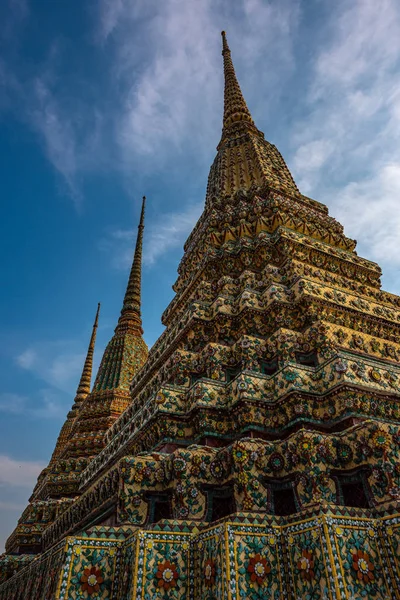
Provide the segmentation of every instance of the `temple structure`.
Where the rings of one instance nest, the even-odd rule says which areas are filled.
[[[400,298],[381,290],[379,265],[357,255],[354,240],[349,239],[324,205],[301,194],[277,148],[257,129],[239,87],[226,38],[222,33],[225,85],[222,135],[208,181],[204,212],[187,240],[174,289],[176,295],[161,318],[166,328],[149,353],[143,340],[140,313],[140,269],[144,210],[143,206],[133,264],[118,326],[105,352],[92,391],[89,385],[98,313],[78,391],[48,467],[43,472],[1,560],[0,600],[78,599],[273,600],[400,599]]]

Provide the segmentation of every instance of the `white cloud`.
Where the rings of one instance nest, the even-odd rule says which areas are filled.
[[[0,28],[0,40],[3,38],[9,44],[15,45],[18,40],[17,35],[29,15],[29,8],[27,0],[3,0],[3,4],[7,4],[7,9],[2,6],[3,14],[7,14],[7,18],[4,18]]]
[[[316,62],[317,85],[320,89],[327,85],[352,86],[361,83],[366,76],[369,80],[372,74],[379,79],[381,72],[389,69],[397,60],[400,47],[399,27],[400,7],[397,0],[381,0],[377,2],[373,0],[357,0],[350,2],[340,0],[337,4],[337,12],[331,16],[335,17],[331,21],[333,29],[334,43],[320,54]],[[374,73],[373,68],[379,63],[380,72]]]
[[[101,41],[105,41],[108,37],[113,31],[117,24],[124,9],[125,4],[126,4],[125,0],[103,0],[100,6],[100,14],[99,18],[100,22],[100,29],[99,33]]]
[[[77,85],[76,96],[70,97],[70,92],[59,85],[58,68],[58,57],[61,51],[57,43],[53,43],[46,62],[39,75],[26,83],[23,88],[23,93],[29,94],[29,104],[25,106],[24,116],[28,123],[36,132],[39,136],[48,160],[59,175],[66,188],[66,192],[74,201],[78,209],[82,200],[81,186],[83,174],[103,168],[103,156],[104,152],[103,137],[104,133],[103,129],[104,121],[100,108],[84,98],[86,90],[83,85]]]
[[[378,3],[369,0],[341,1],[334,4],[323,35],[324,42],[316,56],[310,85],[306,97],[308,101],[307,116],[297,124],[293,135],[295,175],[301,190],[328,205],[331,212],[344,224],[346,234],[359,240],[358,251],[366,257],[380,262],[384,272],[391,272],[399,263],[396,247],[400,238],[400,221],[397,208],[399,193],[400,149],[398,142],[400,131],[400,85],[398,81],[398,72],[400,64],[400,6],[397,0],[384,0]]]
[[[212,18],[211,1],[207,0],[197,4],[183,0],[168,0],[159,5],[152,16],[148,30],[150,54],[146,58],[147,67],[141,72],[136,80],[132,80],[130,65],[137,61],[135,44],[131,37],[126,37],[125,26],[119,33],[118,63],[122,53],[125,58],[125,73],[129,78],[128,91],[125,98],[123,112],[116,126],[117,139],[126,160],[130,162],[134,156],[150,156],[154,166],[154,155],[160,160],[166,160],[166,146],[173,152],[180,151],[182,143],[189,139],[189,132],[195,126],[199,137],[215,132],[217,125],[210,130],[209,118],[214,121],[213,104],[220,86],[218,72],[215,68],[215,59],[218,55],[219,36],[217,20]],[[133,2],[125,2],[124,16],[131,17]],[[137,18],[137,10],[132,15]]]
[[[349,183],[342,191],[336,205],[336,210],[338,218],[346,223],[349,235],[358,239],[363,238],[363,252],[379,262],[389,260],[392,266],[400,267],[400,253],[398,252],[400,236],[400,213],[399,209],[400,187],[400,163],[394,163],[385,165],[374,173],[373,177],[360,182]]]
[[[0,506],[0,553],[3,550],[5,541],[15,526],[18,518],[27,504],[30,493],[35,484],[40,473],[46,465],[37,461],[18,460],[4,454],[0,456],[0,493],[1,497]]]
[[[146,226],[143,248],[143,264],[150,266],[158,259],[172,249],[182,247],[184,243],[197,221],[203,208],[203,202],[195,204],[189,204],[184,211],[175,213],[174,212],[158,215],[157,219]],[[100,243],[100,248],[108,253],[111,258],[111,263],[114,268],[126,270],[131,267],[137,230],[133,229],[118,229],[110,232]]]
[[[78,342],[71,340],[60,340],[56,341],[44,341],[33,344],[17,355],[15,360],[20,367],[32,373],[49,384],[60,390],[69,392],[77,386],[80,374],[84,365],[85,354]]]
[[[19,20],[27,18],[29,14],[29,8],[27,0],[10,0],[9,4],[11,9],[11,14],[14,18]]]
[[[80,196],[76,180],[78,168],[78,155],[76,135],[73,122],[71,120],[71,115],[62,114],[60,104],[52,92],[50,86],[44,77],[39,77],[33,82],[32,90],[35,103],[30,113],[31,124],[42,137],[47,157],[56,170],[63,176],[69,191],[75,201],[80,201]]]
[[[49,389],[42,389],[37,394],[38,398],[35,402],[35,406],[28,409],[26,414],[31,414],[33,417],[43,419],[61,419],[66,417],[67,407],[72,404],[72,398],[70,398],[67,405],[60,396],[59,392]]]
[[[292,62],[293,48],[292,35],[298,24],[298,2],[288,1],[270,4],[257,0],[237,2],[234,11],[228,1],[165,0],[161,3],[152,1],[122,0],[115,3],[103,0],[99,7],[100,37],[109,44],[114,57],[114,71],[123,89],[121,113],[116,120],[115,133],[124,164],[132,165],[133,160],[151,164],[152,169],[179,155],[181,159],[190,148],[198,158],[206,155],[208,162],[210,149],[217,141],[222,119],[223,84],[220,30],[226,28],[234,43],[234,57],[244,88],[248,80],[259,85],[258,91],[251,85],[249,95],[257,98],[256,91],[266,98],[279,92],[288,64]],[[267,73],[263,79],[255,81],[256,73]]]
[[[15,393],[9,393],[5,392],[0,394],[0,412],[5,413],[19,415],[30,416],[34,418],[46,419],[59,418],[65,417],[67,408],[60,392],[45,388],[36,391],[28,396]],[[72,404],[72,398],[69,403]]]
[[[25,350],[15,358],[19,366],[25,369],[30,370],[35,364],[38,359],[37,352],[31,348]]]
[[[379,196],[378,184],[389,186],[387,166],[395,170],[400,161],[400,85],[398,81],[400,50],[400,5],[398,0],[340,0],[330,4],[318,36],[310,40],[311,72],[301,46],[297,46],[302,4],[297,0],[284,0],[274,3],[257,0],[240,0],[233,4],[228,0],[163,0],[100,0],[92,10],[95,49],[103,72],[100,92],[95,78],[85,87],[70,85],[67,90],[59,85],[59,59],[68,46],[54,40],[44,64],[38,65],[34,75],[23,82],[2,62],[0,66],[0,79],[16,102],[16,109],[39,135],[46,155],[65,183],[71,196],[79,202],[83,177],[89,172],[103,170],[104,164],[115,172],[124,173],[129,184],[143,174],[155,174],[162,169],[173,171],[172,177],[178,177],[180,164],[190,161],[196,178],[209,166],[212,147],[218,140],[222,114],[222,59],[220,55],[220,29],[227,29],[237,72],[247,101],[257,123],[259,116],[273,111],[283,90],[287,96],[286,103],[299,108],[297,115],[306,115],[293,125],[291,133],[294,173],[301,190],[325,202],[354,230],[351,212],[363,214],[358,236],[362,246],[368,248],[368,234],[372,220],[379,221],[379,215],[369,209],[369,191],[372,187]],[[145,261],[150,264],[170,249],[180,245],[195,220],[190,208],[158,224],[150,234],[151,244],[145,250]],[[397,261],[391,256],[392,240],[399,236],[398,221],[389,219],[385,240],[372,246],[370,257],[382,259],[384,270]],[[111,233],[106,243],[122,251],[116,266],[130,265],[135,234],[126,229]],[[287,78],[295,72],[296,59],[305,57],[306,66],[302,65],[300,86]],[[63,367],[54,364],[49,379],[64,378]],[[382,198],[382,214],[387,215],[391,200]],[[84,96],[91,86],[94,91],[90,101]],[[353,203],[344,211],[344,200]]]
[[[154,263],[157,259],[171,249],[182,246],[196,223],[200,215],[203,208],[203,202],[193,205],[189,205],[185,211],[178,213],[173,213],[162,215],[157,223],[151,225],[144,253],[144,262],[150,265]]]
[[[0,510],[7,511],[13,511],[17,510],[22,512],[25,508],[25,504],[16,504],[12,502],[6,502],[0,501]]]
[[[27,397],[14,393],[0,393],[0,412],[3,412],[13,414],[20,414],[25,409]]]
[[[396,0],[383,0],[384,5],[366,0],[358,0],[352,3],[341,1],[336,4],[328,23],[324,44],[315,61],[313,75],[308,92],[308,116],[297,124],[294,139],[297,146],[329,142],[338,166],[349,160],[349,152],[358,149],[367,142],[383,142],[381,133],[390,134],[390,130],[386,130],[388,121],[396,118],[399,105],[399,85],[395,67],[400,57],[400,6]],[[368,147],[371,153],[375,145],[370,143]],[[300,168],[307,168],[303,160]]]
[[[250,82],[248,97],[253,97],[255,106],[273,95],[279,94],[288,65],[293,65],[293,35],[299,20],[299,0],[283,0],[278,3],[266,3],[261,0],[240,0],[232,11],[230,0],[164,0],[99,0],[92,12],[95,23],[95,51],[102,69],[101,88],[96,75],[84,82],[71,78],[69,86],[60,75],[70,40],[53,39],[44,62],[30,68],[31,75],[22,78],[12,64],[0,67],[0,73],[17,116],[29,124],[39,136],[46,156],[60,177],[67,192],[79,206],[82,196],[82,183],[87,173],[103,171],[105,167],[126,175],[130,189],[132,177],[166,167],[178,158],[182,160],[190,154],[192,161],[209,161],[210,150],[218,140],[222,114],[222,67],[220,29],[226,28],[236,42],[235,59],[244,87]],[[261,72],[266,73],[260,82],[257,74]]]
[[[294,172],[297,176],[297,182],[302,192],[307,194],[312,185],[313,179],[320,170],[332,155],[334,150],[334,145],[329,139],[317,139],[301,145],[297,149],[293,160]]]
[[[54,40],[43,63],[36,65],[31,76],[21,77],[18,70],[4,61],[0,61],[0,82],[2,94],[0,98],[0,108],[10,110],[32,130],[36,133],[46,157],[58,175],[62,192],[71,197],[79,210],[82,199],[81,187],[83,174],[104,168],[103,158],[105,145],[102,140],[104,123],[101,108],[85,97],[90,87],[78,81],[75,88],[70,89],[59,75],[61,58],[66,49],[58,40]]]
[[[0,455],[0,485],[21,486],[31,488],[35,485],[37,478],[39,474],[45,466],[44,464],[34,461],[23,461],[17,460],[5,455]]]

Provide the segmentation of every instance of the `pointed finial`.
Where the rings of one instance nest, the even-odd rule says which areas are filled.
[[[146,197],[143,195],[140,218],[138,226],[138,231],[133,261],[129,277],[120,317],[118,325],[129,320],[135,327],[141,335],[143,332],[141,318],[141,281],[142,259],[142,251],[145,209]]]
[[[78,387],[76,393],[75,402],[79,401],[85,398],[90,392],[92,372],[94,351],[97,331],[100,307],[100,302],[98,305],[87,353],[82,373]]]
[[[226,51],[230,52],[230,50],[227,41],[226,37],[226,33],[223,29],[223,31],[221,31],[222,40],[223,48],[222,53],[224,53]]]
[[[145,210],[146,196],[143,196],[142,199],[142,203],[140,219],[138,227],[144,227],[144,218]]]
[[[244,121],[254,126],[254,123],[241,91],[235,72],[231,57],[231,53],[228,44],[225,31],[222,31],[222,52],[224,64],[224,76],[225,80],[224,93],[224,105],[223,128],[223,134],[228,127],[233,123],[240,121]]]

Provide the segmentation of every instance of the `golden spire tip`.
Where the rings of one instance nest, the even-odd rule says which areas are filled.
[[[222,54],[224,55],[225,52],[230,52],[226,36],[226,32],[223,30],[222,32],[221,30],[222,42]]]

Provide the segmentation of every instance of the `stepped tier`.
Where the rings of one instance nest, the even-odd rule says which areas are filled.
[[[7,544],[7,554],[0,561],[0,576],[7,580],[12,569],[18,573],[0,587],[0,600],[74,599],[92,597],[111,600],[163,598],[176,600],[345,599],[400,600],[400,298],[380,290],[380,266],[357,255],[355,243],[321,203],[301,195],[279,151],[256,128],[235,75],[226,38],[223,33],[225,87],[223,129],[209,177],[204,212],[187,240],[174,289],[176,294],[161,318],[166,328],[149,352],[143,340],[140,310],[140,270],[144,209],[143,203],[134,260],[116,332],[107,347],[92,391],[88,390],[71,411],[50,464],[41,475],[30,502]],[[28,550],[38,555],[32,561],[25,556]]]
[[[310,597],[340,600],[350,596],[380,600],[398,600],[400,526],[399,517],[388,509],[354,509],[322,501],[294,516],[276,516],[244,511],[211,523],[187,520],[163,521],[148,528],[99,526],[82,531],[78,536],[69,537],[38,557],[13,557],[8,560],[18,572],[0,587],[0,600],[7,600],[55,598],[65,600],[89,597],[112,598],[169,598],[201,600],[218,598],[258,600],[262,598],[287,598],[291,600]],[[257,452],[258,445],[252,440],[251,452]]]
[[[104,448],[106,432],[130,404],[129,384],[133,376],[146,361],[148,349],[142,337],[141,309],[140,305],[141,285],[141,265],[144,222],[145,198],[143,199],[134,256],[120,315],[114,334],[104,352],[92,391],[90,390],[94,348],[99,315],[99,305],[97,311],[86,358],[74,402],[60,433],[50,463],[41,473],[30,499],[30,503],[18,523],[17,527],[5,544],[8,553],[39,552],[42,544],[42,533],[79,494],[81,475],[88,463]],[[35,515],[41,515],[34,523]]]

